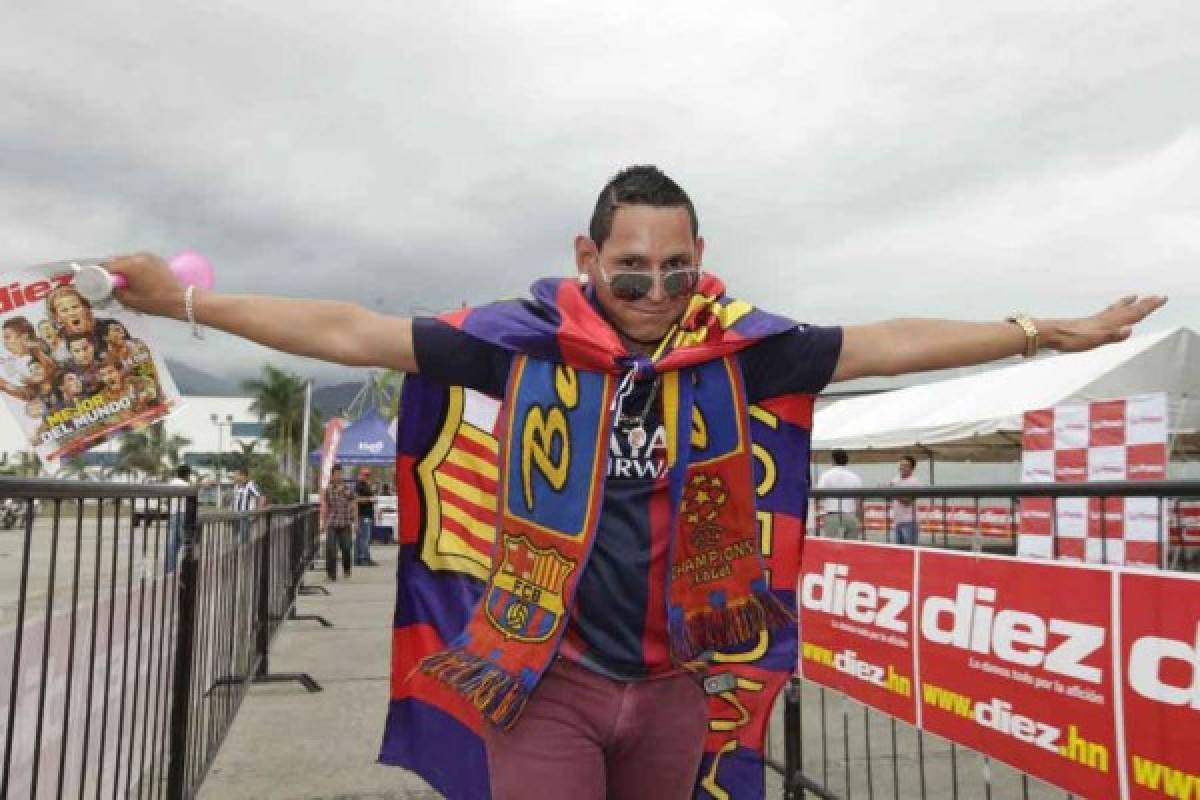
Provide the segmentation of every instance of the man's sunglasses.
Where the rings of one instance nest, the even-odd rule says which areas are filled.
[[[652,290],[657,276],[661,276],[663,292],[670,298],[675,299],[693,292],[699,281],[702,271],[701,267],[688,267],[662,271],[615,271],[610,273],[601,268],[601,275],[615,297],[624,301],[635,301],[648,295]]]

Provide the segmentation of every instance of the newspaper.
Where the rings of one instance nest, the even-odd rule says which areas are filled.
[[[0,350],[0,393],[34,451],[52,466],[60,459],[75,456],[118,434],[154,423],[181,405],[180,395],[159,354],[147,342],[145,318],[116,304],[97,310],[74,285],[74,273],[54,274],[44,265],[26,270],[0,274],[0,328],[3,346]]]

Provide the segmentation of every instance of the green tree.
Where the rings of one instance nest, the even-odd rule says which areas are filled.
[[[405,374],[395,370],[388,369],[380,372],[373,371],[369,373],[365,382],[353,399],[342,411],[342,415],[351,420],[356,420],[373,411],[388,420],[393,419],[398,412],[400,394]]]
[[[298,494],[295,482],[289,477],[283,474],[274,463],[268,462],[251,469],[250,475],[264,496],[268,498],[269,504],[290,504],[296,502]]]
[[[20,451],[17,455],[15,467],[16,474],[26,477],[36,477],[41,474],[43,467],[41,460],[34,451]]]
[[[61,464],[57,472],[55,477],[63,479],[86,480],[91,477],[88,466],[82,457],[74,457],[64,460]]]
[[[394,419],[398,413],[400,394],[404,379],[404,373],[392,369],[388,369],[372,376],[376,391],[374,392],[376,409],[382,417],[388,420]]]
[[[305,381],[298,376],[267,364],[260,379],[245,380],[242,384],[243,390],[253,394],[255,399],[250,408],[264,425],[264,435],[270,442],[284,474],[289,476],[297,472],[299,444],[303,429],[305,393]],[[310,435],[307,449],[319,443],[320,418],[313,410],[310,420]]]
[[[230,472],[239,469],[243,469],[250,473],[262,462],[268,459],[264,456],[255,452],[256,443],[252,441],[247,442],[237,441],[235,449],[222,456],[221,465],[223,471]]]
[[[115,466],[112,471],[117,474],[140,476],[161,480],[168,479],[171,471],[182,462],[181,450],[192,442],[188,438],[174,434],[168,435],[161,421],[138,431],[127,432],[120,438]]]

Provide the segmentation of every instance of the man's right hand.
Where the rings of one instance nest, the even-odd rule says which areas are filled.
[[[417,366],[413,347],[411,320],[377,313],[351,303],[257,295],[228,295],[198,288],[193,294],[195,322],[245,338],[276,350],[345,365],[389,368],[405,372],[416,372]],[[184,289],[162,258],[150,253],[112,258],[108,263],[109,271],[126,276],[129,286],[115,292],[117,299],[131,308],[174,319],[186,319]]]
[[[114,290],[115,297],[125,306],[146,313],[178,319],[185,319],[184,296],[185,288],[172,273],[164,259],[154,254],[143,253],[118,257],[106,262],[106,267],[111,273],[123,275],[128,282],[128,287]]]

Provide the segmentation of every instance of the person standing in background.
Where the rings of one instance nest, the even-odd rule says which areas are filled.
[[[336,464],[332,467],[324,498],[326,513],[325,533],[326,537],[326,569],[330,581],[337,581],[337,557],[339,550],[342,557],[344,576],[349,578],[352,572],[352,526],[354,522],[353,508],[357,503],[354,494],[345,482],[342,465]]]
[[[247,469],[242,466],[234,470],[235,488],[232,503],[232,511],[246,515],[238,520],[238,544],[244,544],[249,540],[255,517],[249,516],[249,512],[256,511],[265,504],[265,499],[255,483],[249,476]]]
[[[175,505],[176,510],[172,512],[165,555],[165,570],[168,574],[174,572],[176,566],[177,554],[185,513],[184,508],[186,499],[178,498],[172,501]],[[176,468],[174,477],[169,481],[169,485],[187,487],[191,485],[193,474],[191,467],[185,463]]]
[[[819,519],[819,529],[822,536],[837,538],[856,538],[861,532],[858,516],[859,501],[851,498],[826,498],[821,501],[821,509]],[[848,454],[843,449],[834,449],[831,454],[831,459],[834,466],[824,472],[818,480],[816,489],[858,489],[863,487],[862,478],[847,467],[849,460]]]
[[[895,543],[912,545],[916,544],[919,533],[915,510],[915,498],[893,498],[891,508]],[[913,487],[923,485],[914,475],[916,461],[911,455],[904,455],[898,463],[898,474],[889,481],[889,487]]]
[[[236,512],[247,512],[256,510],[262,505],[263,497],[255,482],[251,479],[246,468],[239,467],[235,469],[234,474],[235,489],[232,504],[232,510]]]
[[[370,540],[374,523],[375,503],[376,492],[370,481],[371,474],[369,468],[363,467],[360,471],[354,492],[357,498],[358,522],[358,527],[355,554],[355,564],[359,566],[377,566],[377,562],[373,561],[370,554]]]

